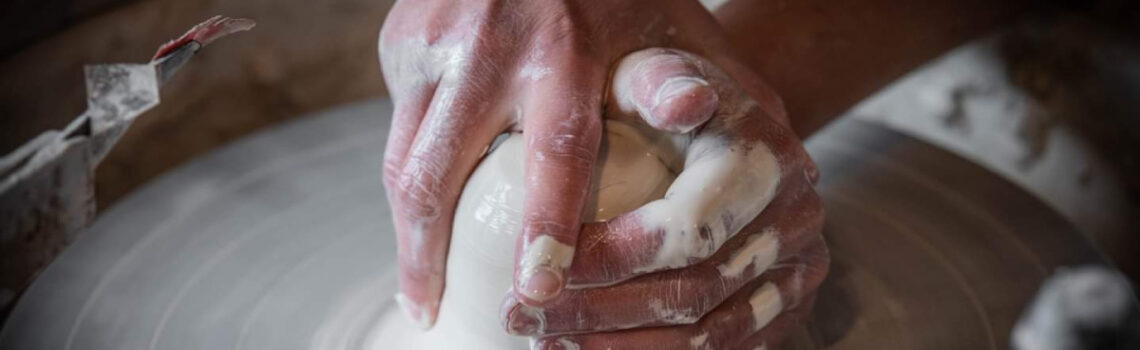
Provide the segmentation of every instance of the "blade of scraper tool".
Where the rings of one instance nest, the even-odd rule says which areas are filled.
[[[151,60],[155,61],[192,42],[196,42],[203,47],[217,39],[237,32],[246,31],[252,29],[256,24],[252,19],[238,18],[237,19],[219,16],[215,16],[195,26],[178,38],[170,41],[160,47]]]

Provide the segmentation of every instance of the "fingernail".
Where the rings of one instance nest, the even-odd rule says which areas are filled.
[[[394,298],[397,303],[400,307],[402,311],[416,326],[422,330],[426,330],[430,328],[431,323],[426,312],[424,311],[402,293],[397,293]]]
[[[524,255],[519,261],[520,271],[515,288],[518,294],[532,301],[541,302],[555,298],[563,289],[562,271],[569,267],[574,254],[574,248],[569,245],[559,242],[549,235],[539,235],[526,247]]]
[[[522,287],[521,293],[528,298],[537,301],[544,301],[549,300],[557,296],[561,290],[561,279],[559,275],[546,266],[536,266],[528,275],[529,275]]]
[[[700,78],[688,76],[679,76],[670,78],[658,90],[654,99],[654,107],[671,99],[685,94],[698,87],[707,86],[708,82]]]
[[[522,336],[535,335],[540,333],[542,323],[540,319],[542,315],[540,310],[536,310],[532,308],[523,305],[519,305],[509,314],[508,327],[508,333],[514,335]]]
[[[715,113],[719,100],[717,94],[708,86],[708,82],[703,79],[689,76],[670,77],[658,91],[652,106],[649,110],[649,116],[650,124],[663,130],[675,132],[688,132],[702,124]]]

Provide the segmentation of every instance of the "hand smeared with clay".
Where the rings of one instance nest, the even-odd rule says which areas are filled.
[[[545,336],[539,348],[628,349],[747,349],[774,342],[809,311],[813,293],[827,272],[828,254],[821,238],[822,208],[813,188],[814,168],[795,136],[766,113],[766,109],[737,85],[735,81],[709,61],[679,50],[647,49],[628,56],[616,67],[610,104],[605,116],[650,129],[647,116],[676,113],[696,113],[701,123],[687,132],[646,131],[655,141],[652,149],[677,176],[662,198],[604,222],[584,224],[572,260],[565,272],[568,287],[557,297],[538,306],[527,306],[510,296],[503,310],[510,333]],[[662,98],[678,80],[695,84],[673,100]],[[633,181],[648,181],[645,176],[629,175]]]
[[[396,108],[385,160],[385,182],[393,208],[399,245],[401,293],[397,298],[411,316],[427,328],[436,322],[447,281],[454,284],[448,249],[459,198],[467,179],[495,137],[509,131],[522,146],[524,199],[519,217],[517,237],[513,286],[501,311],[510,333],[542,337],[539,348],[626,349],[750,348],[774,342],[808,312],[814,291],[826,273],[827,252],[819,235],[823,211],[812,187],[815,169],[789,128],[778,98],[754,75],[730,57],[715,21],[694,1],[576,1],[474,2],[425,1],[397,3],[381,35],[381,59]],[[604,117],[640,136],[666,171],[677,176],[662,198],[603,222],[582,224],[590,196],[603,130],[603,103],[608,98]],[[622,58],[626,53],[653,46],[683,49],[647,49]],[[633,181],[657,181],[634,174]],[[606,79],[616,63],[612,81]]]

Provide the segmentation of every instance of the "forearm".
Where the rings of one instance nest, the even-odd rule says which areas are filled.
[[[793,128],[804,139],[865,97],[923,63],[966,41],[991,31],[1014,16],[1029,9],[1030,5],[1023,1],[993,2],[977,0],[956,1],[952,0],[922,1],[890,0],[856,1],[809,0],[790,1],[775,0],[733,0],[716,10],[715,15],[748,65],[759,73],[783,97]]]

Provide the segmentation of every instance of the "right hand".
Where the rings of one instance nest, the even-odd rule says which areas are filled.
[[[542,307],[529,307],[509,297],[503,307],[506,329],[513,334],[541,337],[534,349],[749,349],[776,344],[809,315],[816,290],[827,274],[830,257],[822,236],[823,206],[814,189],[817,171],[796,135],[769,115],[733,78],[707,59],[681,50],[650,48],[627,55],[615,69],[606,117],[645,127],[657,87],[670,85],[661,73],[687,71],[689,78],[714,92],[710,119],[686,133],[648,132],[660,158],[680,172],[663,197],[603,223],[584,224],[568,274],[570,288]]]

